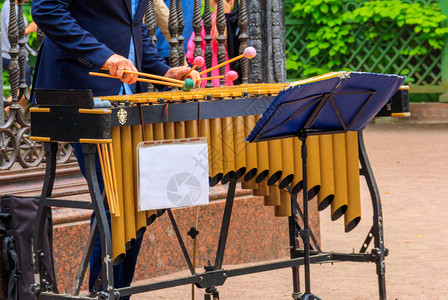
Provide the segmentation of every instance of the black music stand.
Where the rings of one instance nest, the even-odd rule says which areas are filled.
[[[335,72],[295,83],[281,91],[263,114],[245,141],[256,142],[293,137],[298,137],[302,143],[301,149],[303,178],[303,229],[299,233],[303,241],[304,247],[305,293],[301,295],[295,295],[302,300],[321,300],[311,293],[310,282],[310,231],[308,219],[307,155],[306,139],[308,135],[315,135],[341,133],[349,131],[361,131],[398,89],[403,82],[405,78],[401,76],[354,72]],[[294,208],[294,202],[290,207]]]

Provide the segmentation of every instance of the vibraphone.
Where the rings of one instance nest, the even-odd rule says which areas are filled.
[[[253,145],[243,141],[275,95],[288,84],[250,85],[171,92],[149,93],[126,96],[100,97],[115,104],[110,108],[94,108],[90,91],[56,91],[42,90],[36,92],[38,107],[31,109],[32,121],[32,139],[44,142],[47,153],[47,170],[38,213],[39,226],[35,234],[35,254],[40,282],[34,286],[35,293],[42,299],[52,299],[59,294],[55,283],[49,276],[43,259],[42,240],[39,233],[52,206],[95,210],[97,228],[94,224],[75,282],[71,296],[62,296],[69,299],[82,299],[79,293],[90,254],[93,239],[99,231],[102,245],[103,267],[98,282],[107,288],[93,296],[112,299],[148,291],[193,283],[206,290],[206,299],[219,297],[215,287],[223,284],[228,277],[288,267],[292,267],[298,275],[298,266],[303,265],[303,253],[296,239],[300,230],[297,215],[303,215],[297,202],[297,195],[302,188],[302,160],[300,156],[300,142],[293,138],[261,142]],[[139,212],[135,201],[136,189],[136,145],[142,141],[207,137],[209,148],[210,184],[229,183],[228,192],[215,263],[206,273],[196,274],[181,237],[177,235],[192,276],[167,282],[117,289],[113,285],[113,265],[123,258],[125,252],[155,219],[162,212],[158,211]],[[385,299],[384,260],[386,250],[383,243],[380,199],[362,140],[362,132],[349,133],[309,137],[307,143],[309,148],[308,163],[308,187],[310,199],[317,195],[319,211],[331,205],[332,220],[345,216],[345,232],[354,229],[361,219],[359,177],[360,173],[365,176],[371,193],[374,210],[374,223],[359,253],[334,253],[322,252],[317,242],[311,234],[314,243],[311,262],[338,261],[376,262],[381,300]],[[265,205],[275,206],[275,215],[289,217],[291,259],[259,266],[223,271],[222,266],[234,195],[237,182],[241,182],[242,188],[253,189],[253,195],[265,196]],[[92,202],[69,200],[51,199],[51,193],[54,181],[57,142],[69,142],[82,143],[86,166],[86,175]],[[109,144],[112,150],[104,158],[104,164],[114,165],[116,177],[113,181],[116,189],[116,203],[111,203],[111,197],[108,193],[108,207],[114,206],[118,209],[111,213],[111,231],[108,225],[105,208],[96,176],[95,167],[95,154],[100,144]],[[177,233],[178,229],[172,213],[168,208],[168,214]],[[373,237],[375,244],[371,253],[365,253]],[[298,284],[294,284],[294,295],[300,295]],[[396,94],[402,96],[406,88]],[[360,171],[358,161],[362,163]]]

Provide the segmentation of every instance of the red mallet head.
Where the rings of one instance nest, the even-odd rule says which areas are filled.
[[[229,71],[226,75],[226,79],[228,79],[228,80],[233,82],[234,81],[238,78],[238,73],[234,71]]]
[[[194,65],[197,67],[201,67],[203,66],[205,61],[203,57],[202,56],[198,56],[194,58]]]
[[[249,47],[245,48],[243,55],[246,57],[244,58],[251,59],[256,56],[256,49],[252,47]]]

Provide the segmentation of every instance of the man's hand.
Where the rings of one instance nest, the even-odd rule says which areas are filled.
[[[124,83],[132,84],[137,81],[138,75],[134,74],[126,73],[123,71],[126,70],[138,72],[138,71],[130,60],[122,56],[117,54],[113,54],[113,55],[109,57],[105,63],[104,62],[103,68],[109,69],[109,74],[113,76],[117,76],[122,78],[120,80]]]
[[[191,68],[189,67],[183,66],[179,66],[181,67],[174,67],[168,70],[166,74],[163,76],[170,78],[181,80],[183,80],[183,77],[189,72]],[[188,76],[188,78],[192,79],[195,84],[196,88],[200,86],[200,81],[197,80],[201,78],[200,77],[199,73],[195,70],[193,70]]]
[[[33,32],[36,32],[38,28],[35,22],[32,22],[26,29],[25,27],[25,31],[24,34],[27,35]]]

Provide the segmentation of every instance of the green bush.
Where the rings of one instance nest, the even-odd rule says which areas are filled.
[[[410,3],[398,0],[364,1],[359,0],[351,1],[352,5],[347,6],[348,1],[332,0],[291,0],[292,6],[286,6],[287,14],[297,19],[306,21],[307,31],[305,41],[308,56],[315,59],[310,59],[305,62],[299,60],[298,55],[289,51],[287,55],[287,68],[290,75],[297,76],[299,67],[303,76],[310,76],[325,73],[336,68],[340,70],[345,59],[352,54],[357,45],[357,39],[361,39],[371,45],[378,42],[385,43],[393,43],[396,36],[397,31],[391,31],[391,24],[397,28],[406,28],[406,34],[412,37],[414,42],[409,44],[400,51],[399,55],[410,57],[416,57],[424,55],[431,51],[443,49],[443,36],[448,33],[448,27],[441,26],[441,22],[445,20],[446,16],[442,14],[438,3],[432,3],[425,5],[418,3]],[[402,69],[400,75],[408,75],[410,69]],[[364,28],[362,34],[355,34],[360,27]],[[382,72],[382,69],[366,70],[367,71]]]

